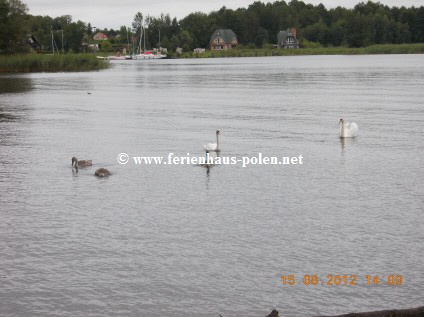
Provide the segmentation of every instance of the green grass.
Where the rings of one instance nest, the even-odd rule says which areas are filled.
[[[315,48],[285,49],[270,48],[256,49],[236,49],[225,51],[207,51],[203,53],[194,53],[190,52],[179,55],[180,58],[201,58],[224,57],[243,57],[266,56],[278,56],[301,55],[352,55],[375,54],[424,54],[424,44],[420,43],[421,44],[392,44],[374,45],[362,48],[336,47],[321,47]]]
[[[15,55],[0,55],[0,72],[71,72],[88,71],[104,69],[109,67],[109,63],[106,61],[97,59],[94,55],[88,54],[69,54],[53,55],[31,54],[17,54]]]
[[[364,54],[420,54],[424,53],[424,44],[420,43],[418,44],[398,44],[374,45],[363,48]]]

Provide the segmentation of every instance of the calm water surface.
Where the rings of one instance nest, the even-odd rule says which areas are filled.
[[[80,317],[101,316],[264,316],[276,307],[282,316],[311,316],[418,306],[423,305],[424,283],[424,167],[422,159],[424,155],[424,55],[392,55],[388,56],[316,56],[189,60],[117,61],[110,70],[87,73],[0,74],[0,315],[4,317],[49,316]],[[221,165],[208,169],[193,165],[152,165],[118,164],[116,156],[124,152],[132,156],[204,156],[203,144],[214,140],[217,127],[221,130],[221,156],[304,156],[304,165]],[[338,121],[341,116],[359,125],[359,137],[342,141],[338,137]],[[357,275],[356,285],[326,285],[328,274]],[[72,171],[71,156],[93,160],[93,167]],[[97,167],[108,167],[114,175],[100,180],[93,175]],[[303,276],[316,274],[324,284],[303,285]],[[283,285],[280,275],[294,274],[299,285]],[[387,285],[387,275],[402,275],[402,286]],[[366,274],[381,276],[381,285],[367,285]]]

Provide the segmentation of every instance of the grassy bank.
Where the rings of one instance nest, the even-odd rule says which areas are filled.
[[[207,51],[203,53],[196,53],[190,52],[179,55],[180,58],[200,58],[223,57],[243,57],[266,56],[279,56],[302,55],[351,55],[374,54],[424,54],[424,44],[385,44],[383,45],[374,45],[362,48],[334,47],[323,47],[311,48],[289,49],[291,50],[273,48],[251,49],[236,49],[225,51]]]
[[[0,55],[0,72],[69,72],[88,71],[104,69],[109,67],[109,63],[106,61],[97,59],[94,55],[86,54],[71,54],[53,55],[31,54],[17,54],[15,55]]]

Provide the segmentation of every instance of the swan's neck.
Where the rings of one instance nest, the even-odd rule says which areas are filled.
[[[344,137],[345,135],[344,122],[343,120],[340,124],[340,137]]]
[[[217,144],[216,149],[219,149],[219,144],[220,146],[219,141],[219,135],[217,132],[216,136],[217,142],[216,141]]]

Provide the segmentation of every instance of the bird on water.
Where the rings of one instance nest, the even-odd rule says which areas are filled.
[[[358,129],[358,125],[355,123],[354,122],[350,123],[345,123],[344,119],[342,118],[341,117],[339,121],[340,131],[340,138],[352,138],[357,136]]]

